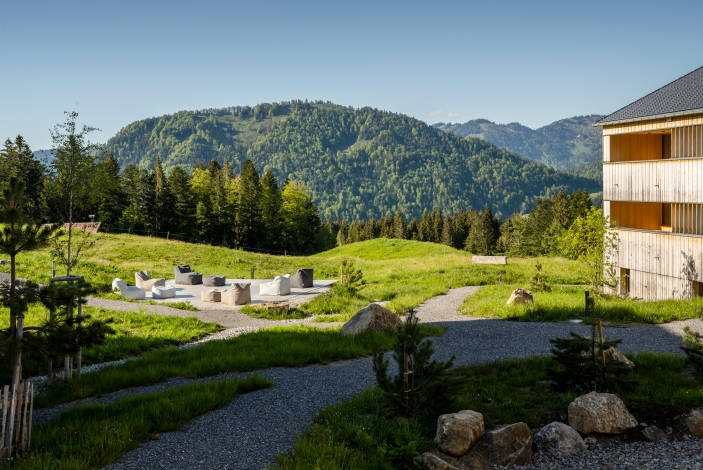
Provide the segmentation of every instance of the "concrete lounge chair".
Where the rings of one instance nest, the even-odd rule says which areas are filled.
[[[113,291],[118,292],[122,296],[126,298],[138,300],[144,300],[146,297],[146,292],[144,288],[135,286],[129,286],[121,279],[115,278],[112,283]]]
[[[146,290],[151,291],[154,286],[166,286],[165,278],[152,278],[149,276],[147,271],[137,271],[135,274],[135,283],[137,287],[141,287]]]
[[[215,287],[224,286],[226,282],[226,276],[220,275],[211,275],[203,278],[203,286]]]
[[[180,266],[175,266],[174,269],[175,284],[195,285],[202,284],[202,274],[200,273],[192,272],[189,265],[184,265]]]
[[[265,283],[260,283],[260,295],[268,295],[275,296],[288,295],[291,293],[291,289],[290,274],[287,274],[283,276],[276,276],[273,281]]]
[[[299,269],[295,275],[291,277],[291,287],[298,288],[308,288],[313,287],[313,268],[303,268]]]
[[[169,284],[162,286],[156,285],[151,288],[152,298],[157,299],[161,299],[172,298],[176,297],[176,288]]]
[[[230,305],[244,305],[251,302],[251,283],[233,283],[231,288],[225,292],[222,293],[221,298],[222,303]]]

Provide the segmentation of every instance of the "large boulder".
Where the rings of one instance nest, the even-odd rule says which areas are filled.
[[[697,409],[693,410],[686,420],[686,423],[690,433],[696,437],[703,438],[703,412]]]
[[[423,470],[458,470],[457,467],[447,462],[438,456],[430,452],[426,452],[420,456],[419,459],[422,466]]]
[[[486,433],[484,437],[488,450],[488,456],[491,463],[497,466],[530,465],[532,461],[532,446],[533,440],[532,433],[529,427],[526,423],[518,423],[504,426]]]
[[[506,303],[506,305],[520,304],[533,301],[533,295],[531,291],[520,288],[513,291],[510,297]]]
[[[398,329],[403,323],[399,316],[387,309],[379,305],[374,303],[360,310],[346,323],[342,326],[341,333],[344,335],[355,335],[360,333],[373,332]]]
[[[547,425],[535,434],[534,441],[539,453],[546,456],[557,458],[563,458],[587,450],[587,446],[577,431],[565,424],[560,422],[554,422]]]
[[[484,434],[484,425],[483,414],[469,410],[465,410],[458,413],[441,415],[438,419],[436,436],[434,441],[438,448],[443,452],[453,456],[460,456],[466,454],[470,449]]]
[[[610,361],[622,363],[630,369],[634,369],[636,365],[614,347],[605,350],[606,359]]]
[[[621,399],[612,394],[591,392],[575,399],[568,407],[568,424],[582,434],[598,433],[613,434],[619,434],[637,426],[638,422],[629,412]]]

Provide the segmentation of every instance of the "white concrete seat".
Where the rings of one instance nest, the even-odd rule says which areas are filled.
[[[153,299],[159,299],[174,298],[176,295],[176,287],[169,284],[164,285],[166,286],[154,286],[151,290]]]
[[[267,295],[274,296],[289,295],[291,292],[291,278],[290,274],[287,274],[283,276],[276,276],[273,281],[265,283],[260,283],[260,290],[259,295],[265,296]]]
[[[123,297],[132,299],[137,300],[144,300],[146,297],[146,292],[144,288],[135,286],[129,286],[121,279],[115,278],[112,283],[112,287],[115,292],[119,293]]]

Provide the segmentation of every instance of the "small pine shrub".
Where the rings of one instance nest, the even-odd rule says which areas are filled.
[[[703,381],[703,340],[702,335],[690,329],[687,325],[684,329],[684,334],[683,339],[684,345],[681,349],[685,352],[688,362],[695,368],[697,379]]]
[[[551,292],[551,287],[545,280],[543,275],[542,268],[543,268],[541,263],[538,263],[535,265],[536,271],[531,280],[531,290],[541,292]]]
[[[384,393],[387,399],[394,407],[397,415],[408,418],[420,412],[444,411],[448,408],[452,398],[467,380],[453,372],[454,357],[444,362],[431,359],[434,351],[431,341],[423,338],[415,313],[411,310],[407,319],[399,329],[392,356],[397,368],[398,373],[392,376],[388,373],[389,361],[384,359],[383,352],[375,353],[373,360],[373,368],[378,386]]]
[[[355,268],[353,259],[344,259],[340,267],[340,275],[339,284],[350,293],[355,294],[365,287],[366,282],[363,278],[363,274],[361,269]]]
[[[612,347],[618,346],[622,340],[605,340],[601,343],[595,339],[595,331],[591,338],[586,338],[571,331],[570,338],[557,338],[549,341],[554,346],[551,350],[552,356],[556,362],[554,366],[548,368],[547,372],[553,383],[554,388],[561,391],[570,390],[584,393],[592,391],[615,391],[628,388],[636,383],[626,377],[632,372],[626,365],[620,362],[606,358],[604,366],[603,359],[603,353]]]

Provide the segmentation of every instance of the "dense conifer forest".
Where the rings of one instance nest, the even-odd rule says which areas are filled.
[[[559,172],[477,138],[465,138],[445,132],[407,116],[369,108],[356,109],[323,102],[288,102],[184,112],[148,119],[130,124],[107,142],[104,150],[114,155],[120,169],[125,170],[130,164],[140,169],[152,170],[159,156],[164,170],[168,175],[177,165],[188,174],[201,162],[215,161],[222,167],[226,160],[234,173],[240,172],[247,158],[261,174],[271,171],[278,181],[295,180],[304,184],[323,219],[366,220],[390,216],[399,208],[409,217],[420,217],[425,210],[440,210],[449,213],[482,208],[487,204],[498,214],[505,217],[512,213],[529,210],[537,197],[550,197],[562,190],[568,193],[584,188],[591,192],[600,191],[599,184],[593,180]]]

